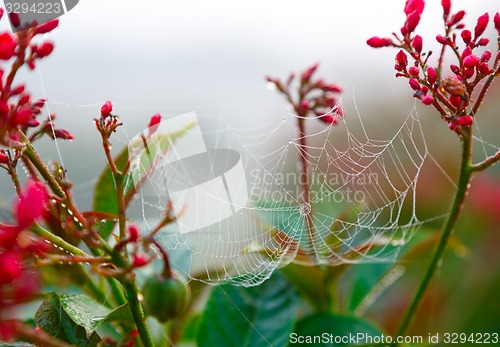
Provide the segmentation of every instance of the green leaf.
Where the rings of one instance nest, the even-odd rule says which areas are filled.
[[[365,344],[368,342],[363,339],[356,340],[350,337],[360,336],[365,334],[372,337],[379,337],[382,333],[368,323],[353,317],[335,315],[327,313],[320,313],[303,318],[297,324],[295,331],[290,336],[290,342],[289,346],[353,346],[357,344]]]
[[[84,295],[58,295],[54,293],[50,293],[44,300],[35,315],[35,323],[48,333],[53,336],[64,341],[72,343],[78,346],[94,346],[101,340],[95,331],[102,324],[114,321],[133,321],[133,316],[127,303],[112,310],[100,304],[91,298]]]
[[[96,346],[101,340],[97,333],[88,331],[82,326],[76,323],[65,310],[58,295],[54,293],[51,293],[45,298],[35,315],[35,323],[43,330],[55,338],[75,345],[79,347],[91,347]]]
[[[315,309],[321,311],[328,310],[330,304],[329,301],[329,296],[327,292],[327,287],[325,284],[325,275],[320,266],[308,266],[297,264],[292,262],[286,266],[280,269],[280,270],[290,283],[294,285],[297,290],[306,298]]]
[[[214,288],[210,296],[200,322],[197,338],[197,346],[202,347],[209,347],[216,346],[233,347],[286,346],[292,329],[293,322],[300,304],[298,292],[288,282],[282,275],[277,272],[260,286],[247,288],[228,285],[222,285]]]
[[[124,194],[127,201],[127,195],[134,189],[135,185],[140,184],[143,178],[149,174],[155,168],[150,163],[154,163],[158,156],[164,155],[174,141],[188,131],[194,124],[192,123],[179,130],[171,133],[163,134],[156,134],[148,140],[148,148],[139,153],[140,166],[141,170],[136,172],[131,172],[125,181]],[[110,168],[107,165],[98,178],[94,188],[93,211],[100,212],[110,215],[118,215],[118,206],[114,178]],[[132,139],[130,144],[122,149],[114,159],[115,164],[118,170],[122,171],[129,159],[129,146],[143,148],[143,137],[137,136]],[[101,236],[106,239],[110,234],[116,222],[107,220],[101,226]]]
[[[352,287],[350,291],[349,309],[352,313],[358,308],[365,298],[371,291],[377,283],[379,283],[382,278],[393,265],[386,263],[374,263],[372,264],[359,264],[354,267],[352,274],[353,278]]]

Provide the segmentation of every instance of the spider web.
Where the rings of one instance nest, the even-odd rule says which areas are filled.
[[[209,212],[216,222],[202,225],[198,230],[182,231],[182,213],[196,212],[189,217],[190,222],[213,205],[227,205],[225,198],[211,191],[208,206],[194,199],[176,210],[180,215],[179,223],[174,223],[161,230],[156,236],[169,253],[172,262],[191,278],[209,283],[227,282],[247,286],[257,285],[269,277],[276,268],[294,261],[306,265],[324,264],[333,266],[346,263],[381,262],[394,261],[400,250],[423,222],[416,215],[416,191],[420,172],[429,155],[417,112],[413,110],[391,137],[384,139],[370,136],[359,114],[345,116],[335,125],[326,125],[312,118],[305,119],[307,134],[303,140],[297,134],[297,116],[286,114],[280,119],[270,119],[253,127],[241,126],[241,122],[222,116],[218,117],[216,122],[204,127],[203,117],[199,125],[209,153],[210,149],[230,149],[239,153],[245,172],[241,177],[244,181],[248,198],[229,213],[223,208]],[[146,232],[153,229],[167,210],[172,184],[165,181],[174,176],[177,186],[194,186],[182,161],[172,170],[171,148],[165,151],[165,142],[153,141],[148,144],[149,164],[145,165],[143,154],[146,148],[136,149],[131,172],[139,176],[128,183],[141,181],[136,207],[140,209]],[[170,145],[186,142],[193,148],[193,138],[188,137],[189,129],[181,137],[172,138],[173,130],[167,119],[164,133],[160,125],[155,136],[165,136]],[[209,173],[210,178],[223,174],[207,166],[196,169],[200,176]],[[307,179],[311,187],[310,200],[304,201],[301,187]],[[308,165],[308,178],[302,171],[302,160]],[[129,143],[143,143],[135,137]],[[168,165],[159,164],[165,157]]]

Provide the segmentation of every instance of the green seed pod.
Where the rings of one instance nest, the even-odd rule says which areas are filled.
[[[161,275],[154,275],[147,279],[142,289],[143,298],[143,302],[142,302],[145,313],[156,318],[163,323],[178,316],[184,312],[188,304],[190,296],[190,291],[185,281],[177,274],[173,272],[172,277],[168,278]]]

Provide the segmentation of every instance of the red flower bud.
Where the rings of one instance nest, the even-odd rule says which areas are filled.
[[[479,64],[477,69],[481,74],[488,75],[494,71],[492,70],[491,70],[486,62],[483,62]]]
[[[21,96],[18,102],[18,105],[21,106],[29,102],[30,98],[31,97],[27,94],[25,94]]]
[[[475,36],[475,38],[477,38],[482,35],[485,30],[487,25],[489,21],[489,14],[487,13],[485,13],[478,18],[477,23],[474,30]]]
[[[463,51],[461,55],[461,58],[464,59],[472,54],[472,51],[470,47],[468,45]]]
[[[369,39],[368,38],[367,43],[368,45],[373,48],[378,48],[392,46],[393,44],[392,39],[388,38],[373,37]]]
[[[113,105],[112,105],[111,101],[107,100],[102,106],[101,109],[101,115],[102,117],[106,117],[110,115],[113,109]]]
[[[436,38],[437,42],[443,45],[447,44],[448,43],[448,39],[445,37],[441,35],[437,35]]]
[[[481,57],[481,62],[487,62],[491,59],[492,55],[491,51],[487,50],[485,51],[484,51]]]
[[[413,66],[409,68],[408,71],[411,76],[416,77],[419,75],[420,71],[418,67],[414,66]]]
[[[342,92],[342,90],[339,86],[332,84],[323,85],[321,89],[326,92],[338,93]]]
[[[443,17],[446,19],[449,15],[451,7],[451,0],[442,0],[441,2],[443,9]]]
[[[18,95],[22,93],[24,91],[25,87],[24,85],[20,85],[16,87],[10,92],[11,96]]]
[[[302,83],[306,83],[309,82],[310,79],[319,66],[319,63],[316,63],[301,73],[301,81]]]
[[[33,102],[33,107],[42,108],[45,104],[47,99],[45,98],[44,98],[37,100],[34,104]]]
[[[451,66],[450,64],[450,69],[454,74],[459,75],[461,74],[461,72],[460,68],[456,65],[452,64]]]
[[[450,130],[454,131],[457,125],[458,124],[454,121],[453,121],[448,124],[450,125],[448,125]]]
[[[330,124],[335,124],[337,121],[335,117],[333,115],[329,114],[324,114],[319,117],[319,119],[325,123]]]
[[[474,68],[466,68],[464,71],[464,77],[465,79],[469,79],[473,76],[475,71]]]
[[[487,38],[482,38],[475,44],[478,46],[484,46],[488,45],[489,41],[489,39]]]
[[[407,16],[414,12],[418,13],[419,15],[423,12],[425,4],[424,0],[407,0],[405,4],[404,12]]]
[[[416,35],[412,42],[412,46],[415,50],[416,52],[420,54],[422,50],[423,46],[423,43],[422,38],[420,35]]]
[[[468,68],[472,68],[478,65],[479,61],[479,58],[475,55],[473,54],[468,56],[463,60],[463,64],[466,69]]]
[[[418,81],[414,78],[410,78],[409,80],[409,84],[412,89],[417,91],[421,89],[421,87]]]
[[[64,140],[70,140],[74,139],[74,137],[71,133],[66,130],[62,129],[55,129],[54,132],[55,138],[56,138]]]
[[[10,160],[5,150],[0,150],[0,164],[5,164],[9,163]]]
[[[427,80],[430,85],[432,85],[436,82],[437,78],[437,73],[435,69],[431,67],[430,66],[427,70]]]
[[[461,33],[462,40],[463,40],[465,44],[469,44],[472,40],[472,35],[470,31],[468,30],[463,30]]]
[[[50,32],[55,29],[58,25],[59,21],[58,19],[53,19],[37,27],[36,30],[35,34],[44,34]]]
[[[498,12],[497,12],[494,17],[494,23],[495,29],[497,30],[499,37],[500,35],[500,13]]]
[[[396,55],[395,59],[397,64],[403,68],[407,66],[408,62],[407,56],[403,50],[400,50]],[[397,69],[399,71],[403,70],[401,68],[401,70]]]
[[[149,263],[149,259],[143,254],[134,254],[133,256],[132,267],[137,268],[137,267],[141,267],[146,265]]]
[[[457,123],[460,125],[465,127],[473,125],[474,119],[472,116],[466,115],[467,116],[463,116],[459,117]]]
[[[130,224],[127,230],[128,232],[128,240],[131,242],[137,242],[139,235],[139,229],[136,225],[132,224],[131,226]]]
[[[422,97],[422,103],[425,105],[429,105],[433,104],[434,100],[434,98],[430,95],[426,95]]]
[[[461,10],[452,16],[452,17],[447,23],[448,26],[452,26],[456,24],[461,21],[464,17],[466,13],[464,12],[466,11]]]
[[[7,32],[5,32],[0,34],[0,59],[4,60],[8,60],[12,58],[15,52],[16,46],[16,42],[13,37],[12,35]]]
[[[416,10],[409,15],[408,14],[407,19],[404,27],[406,31],[406,33],[410,33],[414,31],[418,25],[421,17],[421,13],[418,13]]]
[[[49,42],[44,42],[37,48],[36,53],[38,58],[43,58],[48,56],[53,52],[54,48],[54,47],[53,43]]]
[[[11,23],[11,25],[15,28],[19,27],[21,25],[20,18],[18,14],[19,13],[12,12],[10,13],[9,14],[9,19]]]

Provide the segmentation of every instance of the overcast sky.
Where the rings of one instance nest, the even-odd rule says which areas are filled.
[[[61,18],[60,28],[46,37],[55,42],[56,48],[52,56],[39,64],[37,71],[20,74],[20,80],[27,82],[34,95],[49,97],[49,112],[58,112],[58,123],[75,134],[77,141],[59,147],[67,166],[73,165],[73,175],[83,172],[83,190],[89,191],[89,181],[103,164],[99,151],[98,140],[91,120],[98,115],[100,104],[110,98],[126,124],[125,131],[132,135],[147,122],[149,115],[158,111],[167,117],[195,110],[202,118],[224,114],[231,118],[237,117],[250,127],[272,117],[281,118],[286,109],[282,99],[265,87],[264,76],[268,74],[284,77],[288,72],[300,69],[319,61],[322,65],[319,73],[327,79],[343,86],[348,102],[354,94],[362,113],[370,117],[370,102],[394,103],[395,95],[409,95],[405,81],[393,79],[394,49],[375,50],[366,46],[366,39],[375,35],[386,36],[402,27],[404,1],[260,0],[245,1],[225,0],[173,0],[82,0],[75,8]],[[422,21],[424,44],[434,45],[434,36],[442,31],[440,0],[428,1]],[[485,0],[472,1],[454,0],[454,10],[468,8],[467,22],[473,25],[477,16],[498,6],[497,1]],[[410,108],[413,103],[411,97],[405,97],[402,107]],[[55,146],[48,144],[47,155],[55,155]],[[5,17],[0,27],[8,30]]]

